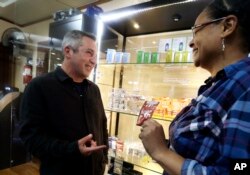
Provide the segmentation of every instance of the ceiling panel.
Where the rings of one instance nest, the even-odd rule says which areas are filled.
[[[72,8],[77,8],[81,10],[83,8],[90,4],[96,4],[106,2],[110,0],[17,0],[17,1],[5,7],[0,7],[0,19],[7,21],[22,27],[39,22],[43,20],[49,19],[53,17],[53,13],[54,13],[61,10],[66,10]],[[4,0],[6,1],[10,1],[11,0]]]
[[[133,36],[137,35],[155,33],[180,30],[189,29],[194,23],[196,18],[205,6],[206,6],[213,0],[191,0],[193,1],[178,0],[174,1],[174,0],[160,0],[156,1],[152,1],[134,6],[127,7],[104,14],[107,15],[113,14],[115,16],[119,13],[127,11],[131,11],[137,9],[145,9],[144,11],[140,10],[137,14],[131,16],[129,15],[119,20],[111,21],[106,22],[109,26],[120,33],[125,36]],[[173,18],[176,14],[180,16],[180,20],[177,22],[174,21]],[[139,29],[133,28],[135,23],[139,24],[140,28]],[[154,8],[147,8],[152,7]]]
[[[69,6],[76,8],[85,6],[92,3],[99,1],[97,0],[57,0],[58,2],[66,5]]]

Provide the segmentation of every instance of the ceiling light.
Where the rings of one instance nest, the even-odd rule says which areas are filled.
[[[126,17],[131,16],[139,12],[137,11],[139,10],[133,10],[129,11],[129,10],[127,11],[114,13],[108,14],[100,14],[100,17],[102,21],[107,22],[112,21],[119,20]]]
[[[138,23],[134,23],[134,25],[133,25],[135,29],[139,29],[140,27]]]
[[[181,15],[179,14],[174,14],[172,17],[173,21],[176,22],[180,21],[181,17]]]

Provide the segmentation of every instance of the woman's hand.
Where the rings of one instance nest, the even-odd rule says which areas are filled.
[[[147,152],[153,159],[157,161],[159,155],[163,153],[167,150],[168,150],[165,140],[165,136],[163,128],[159,123],[152,119],[149,119],[145,121],[144,122],[141,129],[141,133],[139,134],[139,138],[141,139],[144,146]]]

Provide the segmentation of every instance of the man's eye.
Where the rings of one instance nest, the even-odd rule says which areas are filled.
[[[90,51],[86,51],[86,55],[87,53],[90,57],[91,56],[94,54]]]

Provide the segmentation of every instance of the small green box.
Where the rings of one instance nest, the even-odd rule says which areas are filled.
[[[146,63],[150,63],[151,61],[151,53],[150,52],[146,52],[145,51],[144,56],[143,62]]]
[[[137,54],[137,63],[143,63],[144,53],[143,51],[138,51]]]
[[[158,63],[159,61],[159,53],[157,52],[153,52],[151,58],[151,63]]]

